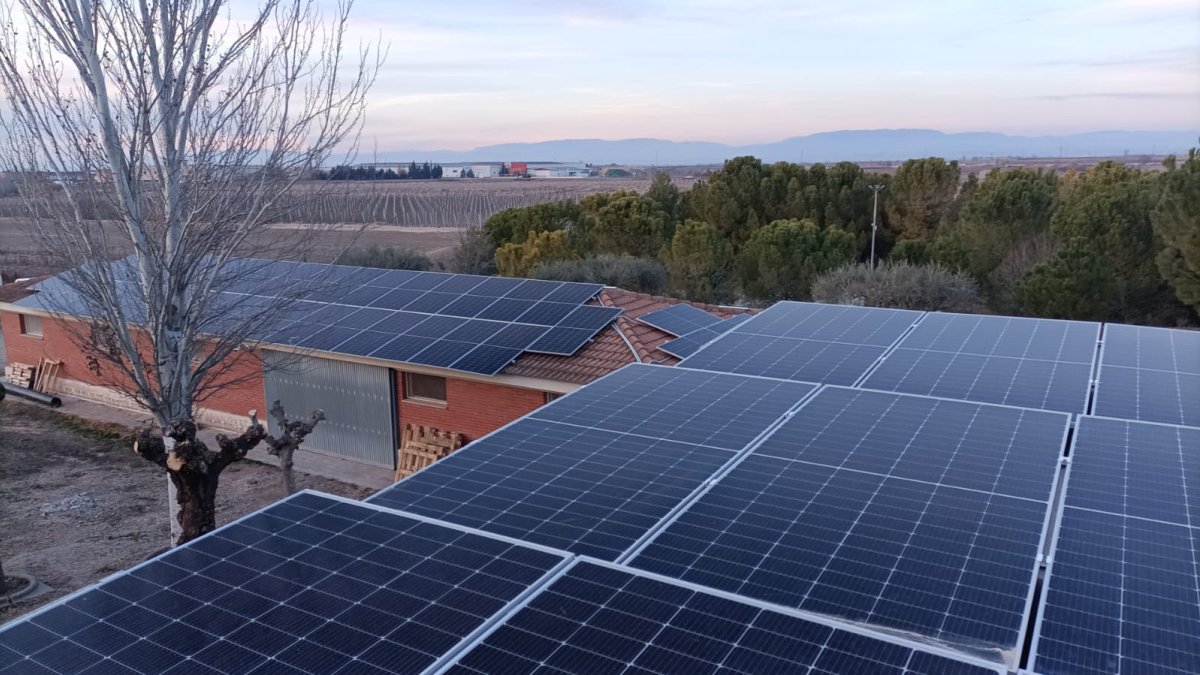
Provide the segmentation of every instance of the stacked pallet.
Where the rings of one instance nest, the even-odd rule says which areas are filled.
[[[27,388],[31,387],[36,369],[31,365],[19,363],[13,363],[5,366],[5,377],[8,382],[14,385]]]
[[[461,447],[463,443],[462,435],[419,425],[406,424],[403,433],[403,441],[400,449],[395,480],[399,480],[442,459]]]

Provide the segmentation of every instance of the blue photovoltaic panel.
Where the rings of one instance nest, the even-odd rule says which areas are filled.
[[[427,272],[422,272],[402,282],[401,287],[408,289],[427,291],[433,290],[447,281],[449,275]]]
[[[475,348],[475,344],[446,339],[442,339],[432,343],[427,348],[406,360],[412,363],[440,367],[449,367],[457,361],[465,356]]]
[[[1070,418],[1064,414],[831,387],[823,389],[688,508],[631,560],[632,566],[778,604],[893,628],[948,642],[1016,650],[1021,644],[1057,468]]]
[[[1047,675],[1159,673],[1180,675],[1200,673],[1200,492],[1200,429],[1084,416],[1079,418],[1072,448],[1065,500],[1049,567],[1031,663],[1036,672]]]
[[[466,355],[454,363],[452,367],[457,370],[478,373],[486,375],[493,375],[501,370],[521,354],[521,349],[507,348],[488,345],[479,345]]]
[[[618,308],[585,305],[578,307],[558,323],[558,326],[564,327],[590,329],[596,331],[605,327],[621,314],[622,310]]]
[[[497,300],[483,296],[463,295],[458,297],[440,310],[440,313],[454,316],[469,317],[474,317]]]
[[[489,277],[469,291],[470,294],[475,295],[494,297],[498,298],[511,292],[524,283],[524,279],[504,277]]]
[[[588,385],[579,391],[534,411],[530,417],[617,432],[637,434],[696,444],[707,444],[737,450],[749,443],[813,390],[814,385],[647,365],[630,365]]]
[[[556,282],[529,279],[525,281],[515,288],[506,293],[504,297],[529,300],[543,300],[548,294],[560,285]]]
[[[629,366],[547,406],[531,417],[524,418],[472,444],[370,498],[377,503],[609,560],[616,558],[751,441],[813,389],[808,385],[647,366]]]
[[[381,309],[365,307],[358,310],[346,318],[341,325],[353,328],[366,329],[370,328],[379,322],[391,315],[393,311]]]
[[[863,383],[864,387],[909,393],[1079,413],[1085,413],[1100,325],[1093,323],[1007,317],[932,313],[927,315]]]
[[[699,329],[680,337],[660,345],[659,349],[678,358],[685,358],[693,354],[707,343],[732,329],[747,319],[751,315],[737,315],[728,319],[704,328]]]
[[[302,493],[8,625],[0,631],[0,663],[14,673],[162,673],[421,672],[563,563],[562,555],[313,493]]]
[[[361,356],[368,356],[396,338],[393,334],[369,330],[365,330],[339,345],[339,353],[343,353]]]
[[[523,314],[531,309],[537,303],[533,301],[504,298],[493,298],[493,302],[487,307],[476,315],[476,318],[503,321],[515,321]]]
[[[477,344],[481,344],[511,324],[500,322],[481,320],[469,320],[446,335],[447,339],[457,340]]]
[[[694,306],[686,303],[679,303],[663,309],[648,313],[637,319],[641,322],[676,336],[683,336],[699,329],[708,327],[721,322],[720,318]]]
[[[1077,413],[1085,413],[1091,380],[1092,363],[1077,363],[916,350],[896,348],[861,385],[866,388]]]
[[[681,362],[682,367],[842,385],[854,384],[922,314],[914,311],[791,302],[779,302],[721,336]]]
[[[599,284],[569,283],[563,283],[556,289],[546,296],[544,300],[556,302],[564,302],[574,304],[583,304],[598,294],[604,285]]]
[[[437,313],[459,297],[458,295],[449,293],[443,293],[435,291],[427,292],[404,307],[405,311],[428,313]]]
[[[395,311],[371,326],[371,330],[389,333],[393,335],[403,334],[414,329],[428,320],[431,321],[436,320],[441,328],[441,324],[446,323],[456,326],[463,320],[455,318],[436,317],[415,312]]]
[[[370,354],[376,358],[399,361],[408,361],[436,342],[434,338],[410,335],[401,335],[394,338]]]
[[[903,335],[924,314],[917,311],[784,301],[773,305],[743,324],[737,331],[769,336],[888,347]]]
[[[530,419],[523,419],[471,444],[371,497],[373,503],[608,560],[615,559],[733,457],[734,451]]]
[[[373,307],[378,307],[388,309],[398,310],[402,309],[425,294],[423,291],[401,288],[397,288],[375,298],[370,304]]]
[[[1104,328],[1104,343],[1092,413],[1096,415],[1200,427],[1200,332],[1184,330],[1106,324]]]
[[[589,329],[558,327],[551,327],[548,331],[529,345],[526,351],[568,356],[574,354],[596,334],[599,329]]]
[[[736,328],[682,361],[679,367],[794,380],[846,385],[854,384],[886,351],[886,347],[774,337],[743,333]]]
[[[485,343],[491,345],[513,348],[524,349],[548,330],[548,327],[523,324],[510,324],[488,338]]]
[[[566,303],[548,302],[537,302],[516,320],[521,323],[553,326],[558,324],[580,306],[572,305]]]
[[[360,329],[349,328],[340,326],[330,326],[322,329],[301,341],[296,345],[305,348],[329,351],[334,349],[344,342],[360,333]]]
[[[792,616],[693,587],[637,574],[628,570],[580,561],[458,658],[446,673],[454,675],[509,673],[554,673],[592,675],[597,673],[680,674],[696,675],[723,673],[804,673],[842,675],[1000,675],[1005,669],[939,654],[892,638],[875,637]]]
[[[471,275],[447,275],[447,279],[435,287],[435,291],[459,294],[469,293],[486,279],[486,277]]]

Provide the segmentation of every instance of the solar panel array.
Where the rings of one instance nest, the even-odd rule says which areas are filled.
[[[683,336],[693,332],[719,323],[721,319],[703,310],[689,304],[679,303],[663,309],[648,313],[637,319],[641,322],[676,336]]]
[[[236,280],[221,294],[212,333],[236,326],[241,319],[271,304],[274,293],[307,298],[290,306],[281,320],[268,322],[254,337],[268,343],[494,375],[524,352],[572,355],[621,313],[621,309],[584,304],[601,289],[601,285],[288,262],[239,260]],[[64,311],[87,312],[76,296],[60,279],[37,286],[43,293],[21,300],[18,305]],[[129,321],[137,323],[145,319],[139,295],[130,282],[118,281],[131,289],[121,294]],[[128,264],[121,261],[113,264],[115,274],[129,275]]]
[[[1073,445],[1067,488],[1034,646],[1033,668],[1046,675],[1072,675],[1088,673],[1200,673],[1200,429],[1104,418],[1080,417]]]
[[[886,390],[1079,413],[1086,412],[1094,360],[1100,333],[1100,324],[1007,317],[948,314],[928,314],[896,347],[868,377],[862,386]]]
[[[1093,412],[1097,415],[1200,427],[1200,332],[1110,324],[1105,327],[1104,346],[1102,352]]]
[[[900,673],[1195,673],[1200,665],[1200,429],[1132,420],[1191,410],[1182,391],[1197,358],[1190,333],[1091,324],[780,303],[712,340],[677,367],[631,365],[552,403],[369,498],[366,508],[304,494],[0,631],[0,667],[45,665],[54,672],[78,672],[102,643],[106,664],[161,664],[163,648],[196,667],[227,652],[266,672],[376,672],[371,669],[465,673],[725,672]],[[219,636],[196,624],[208,641],[193,651],[182,629],[142,610],[184,620],[209,607],[219,628],[230,614],[243,622]],[[96,592],[119,598],[122,627],[76,603]],[[1128,418],[1092,417],[1086,404],[1099,336],[1103,354],[1091,412]],[[495,571],[520,563],[523,577],[493,588]],[[162,563],[182,569],[192,581],[176,576],[139,579]],[[246,621],[280,631],[247,646]],[[276,611],[311,623],[314,612],[326,623],[274,625]],[[171,591],[205,607],[175,612]],[[1121,388],[1126,370],[1146,380]],[[174,646],[153,638],[171,626]],[[211,597],[190,593],[213,579]]]
[[[847,385],[854,384],[923,314],[905,310],[882,310],[850,306],[779,302],[733,329],[683,361],[684,367],[785,379]]]

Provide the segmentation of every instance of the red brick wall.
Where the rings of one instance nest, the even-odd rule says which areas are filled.
[[[8,362],[18,362],[36,366],[43,357],[62,361],[58,377],[103,386],[114,386],[125,380],[117,367],[101,359],[99,376],[88,367],[86,355],[75,345],[72,334],[58,321],[44,316],[41,321],[43,336],[40,338],[21,334],[19,314],[11,312],[1,312],[0,320]],[[249,409],[258,409],[262,418],[266,417],[265,394],[260,361],[257,354],[238,352],[228,369],[217,382],[222,383],[207,400],[197,402],[201,407],[243,416]]]
[[[468,442],[474,440],[540,407],[546,401],[544,392],[500,385],[448,378],[446,385],[446,404],[441,406],[404,399],[403,373],[397,372],[397,398],[399,402],[399,423],[402,429],[405,424],[423,425],[462,434]]]

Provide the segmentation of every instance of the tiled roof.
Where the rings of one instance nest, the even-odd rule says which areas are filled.
[[[35,293],[27,288],[48,277],[38,277],[40,278],[27,279],[15,282],[0,285],[0,302],[14,302]]]
[[[578,384],[585,384],[632,362],[675,364],[680,360],[660,350],[659,346],[676,336],[637,321],[638,317],[685,301],[677,299],[606,287],[592,303],[624,309],[623,314],[598,334],[594,340],[572,356],[561,356],[525,353],[501,372],[506,375],[522,376]],[[688,303],[724,319],[740,314],[755,313],[755,309],[722,306],[699,303]]]

